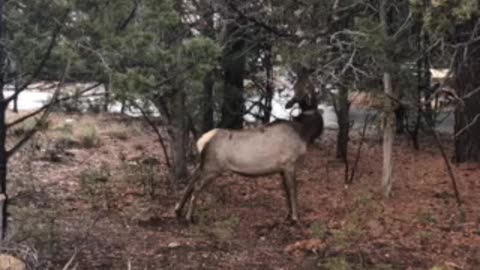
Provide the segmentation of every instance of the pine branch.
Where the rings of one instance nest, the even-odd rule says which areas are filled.
[[[43,56],[39,64],[34,71],[28,80],[18,87],[14,93],[8,98],[3,101],[7,104],[18,97],[18,95],[26,89],[39,75],[45,66],[47,61],[49,59],[54,48],[57,44],[57,39],[63,26],[63,25],[68,17],[70,10],[68,9],[65,13],[55,29],[54,30],[51,35],[49,44],[46,51]]]

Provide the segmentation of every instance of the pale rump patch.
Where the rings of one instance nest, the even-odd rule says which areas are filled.
[[[198,152],[201,153],[205,146],[215,135],[218,131],[218,129],[212,129],[204,134],[197,140],[196,144]]]

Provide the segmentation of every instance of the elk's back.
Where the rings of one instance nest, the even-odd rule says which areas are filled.
[[[204,156],[204,160],[205,166],[218,166],[218,170],[228,170],[239,173],[249,175],[256,175],[273,173],[282,171],[287,165],[296,163],[306,152],[306,144],[295,130],[289,124],[279,124],[248,130],[234,130],[218,129],[215,135],[209,143],[207,151]]]

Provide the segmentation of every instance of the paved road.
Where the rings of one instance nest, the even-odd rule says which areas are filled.
[[[38,108],[45,104],[51,96],[52,93],[27,90],[21,93],[18,100],[19,110],[33,110]],[[292,114],[296,114],[290,110],[285,110],[284,105],[290,97],[288,96],[275,96],[272,105],[272,114],[279,118],[288,118]],[[355,129],[364,127],[363,126],[366,114],[374,114],[377,112],[371,109],[369,110],[366,109],[352,108],[350,114],[350,119],[354,123],[353,128]],[[319,106],[323,109],[324,120],[326,128],[336,129],[338,128],[336,115],[333,106],[323,104]],[[451,134],[453,133],[454,121],[453,113],[442,113],[438,119],[445,119],[436,128],[439,132]],[[114,104],[111,108],[111,112],[119,112],[120,108],[120,104]],[[6,96],[12,95],[12,91],[4,91]],[[129,112],[133,116],[139,116],[138,112]],[[245,119],[249,119],[248,115]]]

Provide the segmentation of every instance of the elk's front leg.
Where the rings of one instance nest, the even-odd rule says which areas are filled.
[[[292,214],[292,210],[290,198],[290,191],[289,187],[287,183],[287,174],[285,170],[281,175],[282,175],[282,182],[285,193],[285,195],[288,211],[287,218],[286,218],[287,220],[291,219]]]

